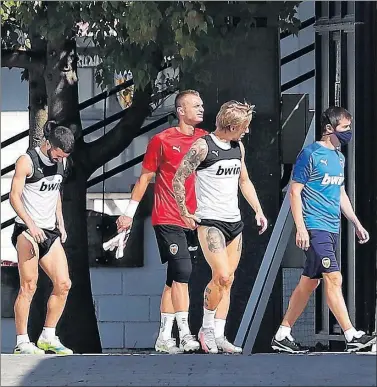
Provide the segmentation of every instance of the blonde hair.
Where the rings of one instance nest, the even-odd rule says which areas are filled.
[[[254,112],[255,105],[251,105],[247,103],[243,103],[233,100],[223,103],[216,117],[216,127],[222,130],[228,130],[232,127],[239,127],[245,125],[249,125],[251,121],[253,112]]]
[[[188,95],[194,95],[198,97],[200,97],[199,91],[193,90],[188,89],[190,90],[185,90],[178,93],[175,99],[175,107],[176,109],[181,106],[181,102],[184,97]]]

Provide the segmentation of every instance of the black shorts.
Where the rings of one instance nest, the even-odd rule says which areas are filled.
[[[226,243],[230,243],[232,241],[242,232],[244,227],[244,223],[242,221],[232,222],[228,222],[216,220],[206,219],[202,219],[200,223],[199,222],[199,226],[214,227],[221,231],[223,234],[225,238]]]
[[[154,228],[155,233],[162,263],[166,263],[171,259],[190,259],[195,257],[198,249],[198,244],[199,244],[196,232],[191,230],[174,225],[155,225]]]
[[[39,249],[39,259],[40,259],[46,255],[49,251],[52,245],[55,241],[55,240],[61,236],[60,231],[56,228],[53,230],[43,229],[44,232],[47,238],[44,242],[40,243],[38,243]],[[15,248],[17,244],[17,239],[20,234],[28,229],[26,225],[18,223],[15,223],[15,225],[13,233],[11,239],[13,244]]]

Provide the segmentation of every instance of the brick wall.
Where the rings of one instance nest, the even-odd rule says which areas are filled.
[[[159,329],[159,316],[160,298],[165,282],[165,266],[161,265],[154,233],[149,217],[145,221],[144,247],[145,251],[144,267],[138,268],[91,268],[91,282],[102,346],[104,352],[121,351],[125,349],[140,348],[153,348]]]

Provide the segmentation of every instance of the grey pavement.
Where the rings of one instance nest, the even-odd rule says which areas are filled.
[[[371,353],[348,354],[344,353],[317,353],[302,355],[272,354],[254,354],[250,356],[214,355],[182,355],[138,354],[108,355],[81,355],[63,356],[47,355],[41,356],[19,355],[1,355],[1,386],[376,386],[376,355]]]

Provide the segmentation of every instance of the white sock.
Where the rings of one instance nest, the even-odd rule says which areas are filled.
[[[214,310],[212,311],[205,308],[203,308],[204,310],[202,326],[204,328],[211,328],[215,329],[215,318],[216,310]]]
[[[184,337],[185,335],[190,334],[191,334],[190,329],[188,323],[188,317],[189,313],[187,312],[176,312],[175,314],[179,331],[179,335],[180,339]]]
[[[289,327],[280,325],[280,326],[275,336],[276,340],[280,341],[288,337],[290,340],[291,336],[291,328]]]
[[[215,318],[215,338],[225,337],[225,330],[226,320],[224,319]]]
[[[352,341],[352,340],[356,335],[357,337],[357,332],[355,328],[353,327],[349,329],[345,331],[344,330],[344,335],[347,341],[348,342]]]
[[[28,334],[25,334],[21,335],[17,335],[16,338],[16,344],[17,346],[23,343],[27,343],[31,341],[30,340]]]
[[[47,327],[43,327],[42,334],[41,332],[41,337],[46,340],[52,340],[55,336],[55,334],[56,328]]]
[[[171,338],[172,332],[172,327],[174,322],[175,316],[174,314],[168,313],[161,313],[160,326],[159,337],[163,339],[164,340]]]

